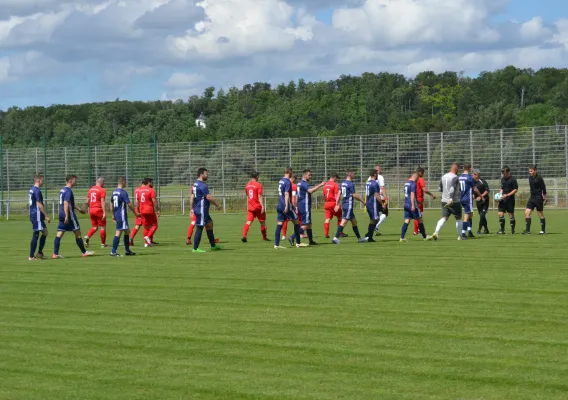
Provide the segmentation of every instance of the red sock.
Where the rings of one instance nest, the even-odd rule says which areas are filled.
[[[195,224],[194,226],[194,224],[190,224],[188,230],[187,238],[190,240],[191,240]]]
[[[262,233],[263,239],[265,239],[266,241],[267,237],[267,229],[265,225],[263,225],[263,227],[262,225],[260,229],[261,231],[261,235]]]
[[[100,235],[101,243],[102,245],[106,244],[106,230],[102,229],[100,231]]]
[[[287,236],[287,227],[288,221],[284,221],[282,226],[282,230],[281,232],[283,237]]]
[[[147,236],[152,240],[155,233],[158,228],[158,226],[157,225],[153,225],[146,236]]]
[[[246,238],[248,234],[249,228],[250,230],[250,225],[246,223],[245,222],[243,229],[243,237]]]
[[[96,227],[92,227],[88,232],[87,236],[88,236],[89,239],[94,235],[97,229]]]
[[[324,224],[324,236],[329,236],[330,223],[326,222]]]
[[[414,233],[417,234],[419,233],[419,225],[417,220],[414,220]]]
[[[135,237],[139,229],[140,228],[136,228],[136,227],[132,230],[130,238],[132,241]]]
[[[145,227],[144,226],[143,233],[143,237],[147,237],[148,236],[148,232],[149,232],[147,228]]]

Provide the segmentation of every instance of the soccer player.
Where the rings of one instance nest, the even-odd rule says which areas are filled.
[[[50,222],[50,218],[46,212],[43,202],[43,196],[41,190],[40,190],[44,183],[44,175],[36,175],[34,178],[34,184],[29,191],[29,215],[32,226],[32,237],[30,247],[29,260],[45,259],[43,252],[47,237],[48,231],[45,221]],[[39,240],[39,247],[37,255],[35,253],[38,243]]]
[[[529,174],[530,196],[525,211],[525,217],[526,227],[523,234],[530,234],[531,222],[531,212],[536,209],[539,217],[541,226],[540,235],[544,235],[545,233],[546,223],[543,211],[546,200],[547,192],[545,183],[542,177],[537,172],[537,165],[531,165],[528,170]]]
[[[424,177],[425,171],[423,167],[418,167],[416,171],[418,175],[418,179],[416,182],[416,195],[418,204],[418,208],[423,216],[424,208],[424,195],[426,194],[432,197],[432,199],[436,199],[436,196],[427,189]],[[414,235],[419,235],[419,225],[418,220],[414,219]]]
[[[290,180],[292,188],[292,196],[291,200],[294,212],[295,212],[296,216],[299,220],[299,223],[301,227],[301,222],[300,217],[298,211],[298,201],[297,182],[297,178],[294,174],[290,178]],[[282,240],[286,239],[287,237],[287,230],[288,220],[287,220],[283,222],[282,235]],[[304,237],[303,234],[303,230],[302,233],[302,238]]]
[[[473,191],[479,198],[481,194],[477,188],[474,180],[470,173],[471,169],[471,164],[467,163],[464,166],[463,174],[459,177],[460,191],[460,201],[464,211],[464,218],[462,226],[461,239],[466,240],[469,238],[473,238],[471,217],[473,216]]]
[[[382,200],[380,194],[380,188],[376,178],[378,174],[376,169],[372,169],[370,172],[370,178],[366,184],[366,207],[370,220],[368,231],[366,236],[369,242],[376,242],[373,238],[373,234],[376,227],[379,221],[379,213],[382,208]]]
[[[368,238],[362,238],[359,231],[353,208],[354,199],[364,204],[366,204],[361,197],[356,193],[354,185],[352,181],[354,178],[354,170],[348,170],[346,178],[341,185],[341,196],[338,196],[336,205],[339,205],[340,199],[343,198],[342,205],[342,219],[335,236],[332,240],[332,243],[336,244],[340,244],[339,238],[348,221],[352,223],[353,230],[358,240],[358,243],[365,243]]]
[[[375,230],[377,236],[381,235],[379,231],[380,226],[384,223],[388,216],[388,195],[385,183],[385,180],[382,174],[382,168],[378,163],[375,167],[377,171],[377,181],[379,185],[381,192],[381,198],[383,201],[382,209],[380,212],[380,216],[379,221]]]
[[[216,245],[213,229],[213,221],[209,213],[210,204],[213,204],[218,210],[222,208],[220,205],[210,194],[206,183],[208,179],[208,170],[205,168],[200,168],[197,172],[198,177],[193,186],[193,189],[191,197],[191,203],[193,206],[191,212],[196,218],[196,229],[193,247],[193,253],[204,253],[205,251],[199,248],[204,228],[205,229],[211,247],[211,251],[218,251],[222,249],[221,247]]]
[[[480,172],[477,168],[472,171],[472,176],[476,183],[476,187],[481,194],[482,195],[476,198],[477,207],[480,217],[479,226],[477,234],[489,234],[489,233],[486,215],[488,211],[489,205],[489,200],[490,190],[487,182],[480,178]],[[484,229],[482,232],[482,228]]]
[[[140,211],[140,190],[144,188],[148,183],[148,178],[144,178],[141,183],[139,187],[135,189],[134,194],[134,206],[136,210],[135,226],[131,232],[130,241],[130,246],[134,246],[134,239],[138,232],[140,228],[144,226],[144,222],[141,216]]]
[[[110,256],[117,257],[122,257],[117,251],[122,234],[124,233],[123,241],[125,249],[125,256],[135,256],[134,252],[130,251],[130,243],[129,236],[130,232],[129,228],[127,215],[128,215],[127,207],[130,208],[136,217],[141,217],[139,213],[130,201],[127,193],[124,189],[126,188],[126,177],[119,177],[117,188],[113,191],[111,199],[110,210],[113,215],[113,220],[116,224],[116,229],[112,249]]]
[[[287,167],[285,170],[284,175],[279,181],[278,191],[279,197],[277,208],[277,224],[275,232],[275,240],[274,249],[284,249],[284,247],[280,246],[280,242],[283,225],[285,221],[292,221],[294,225],[294,237],[296,241],[296,247],[307,247],[306,243],[301,243],[301,236],[300,232],[301,230],[296,212],[294,210],[292,202],[292,184],[291,179],[293,175],[293,171],[291,167]]]
[[[312,177],[311,170],[305,169],[303,172],[303,178],[297,186],[299,219],[302,228],[307,234],[309,245],[318,245],[313,239],[311,210],[312,204],[312,194],[319,189],[324,186],[326,182],[322,182],[311,189],[309,183]],[[294,234],[288,239],[293,246],[294,240]]]
[[[66,178],[66,186],[60,191],[59,198],[59,222],[56,236],[54,242],[54,251],[52,257],[54,259],[65,258],[59,254],[61,238],[63,237],[65,232],[71,232],[75,233],[76,243],[80,250],[83,257],[92,256],[94,252],[86,250],[84,244],[81,234],[79,223],[76,216],[75,211],[85,214],[86,210],[75,206],[74,195],[71,189],[76,186],[76,182],[77,180],[75,175],[68,175]]]
[[[462,207],[460,203],[459,179],[457,175],[460,166],[456,163],[453,163],[449,172],[443,176],[440,182],[440,190],[442,193],[442,218],[438,221],[435,232],[430,236],[427,237],[428,240],[433,239],[438,240],[440,231],[451,214],[455,216],[456,222],[456,228],[458,232],[458,240],[461,240],[461,233],[463,225],[462,218]]]
[[[419,230],[425,240],[427,238],[421,212],[418,206],[416,191],[416,182],[419,176],[418,172],[415,171],[404,185],[404,221],[401,230],[400,242],[408,242],[405,237],[410,220],[417,220],[419,225]]]
[[[153,241],[154,235],[158,227],[158,217],[160,216],[160,212],[158,203],[156,193],[153,187],[153,181],[150,177],[145,179],[146,184],[139,189],[139,211],[144,225],[144,229],[143,233],[144,237],[145,247],[151,247],[155,242]]]
[[[106,242],[106,191],[104,188],[104,178],[100,177],[96,181],[96,185],[89,190],[87,196],[87,201],[89,205],[89,212],[92,226],[84,240],[86,247],[89,247],[90,239],[97,231],[100,227],[100,232],[101,248],[107,247]]]
[[[337,226],[339,226],[341,222],[342,216],[341,208],[338,204],[337,200],[339,196],[339,186],[337,182],[339,175],[335,173],[331,173],[329,180],[325,184],[323,188],[324,206],[325,219],[324,226],[324,234],[325,238],[330,239],[329,235],[330,223],[334,216],[337,220]],[[347,237],[348,235],[342,232],[342,237]]]
[[[247,220],[243,228],[242,242],[247,243],[247,236],[251,225],[255,219],[258,219],[263,240],[264,241],[268,241],[266,223],[266,215],[263,197],[263,187],[261,183],[259,183],[259,172],[253,171],[251,174],[251,179],[244,189],[247,196],[247,201],[248,205],[247,212]]]
[[[515,195],[518,190],[518,184],[516,179],[512,176],[509,166],[502,167],[501,192],[501,198],[498,204],[498,212],[500,227],[498,234],[505,234],[505,211],[509,216],[511,229],[511,233],[515,235],[515,228],[516,222],[514,213],[515,209]]]

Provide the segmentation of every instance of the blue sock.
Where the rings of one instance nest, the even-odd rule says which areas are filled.
[[[307,229],[307,235],[310,243],[313,242],[313,233],[312,229]]]
[[[39,248],[38,253],[43,255],[43,250],[45,246],[47,238],[48,237],[44,234],[43,233],[41,237],[39,240]]]
[[[357,238],[360,239],[361,237],[359,231],[358,226],[353,226],[353,230]]]
[[[30,253],[29,257],[31,257],[31,258],[35,257],[35,252],[37,247],[39,235],[39,232],[33,232],[33,233],[30,245]]]
[[[82,254],[84,254],[86,251],[86,249],[83,242],[83,240],[80,236],[80,238],[76,238],[76,243],[77,245],[80,249]]]
[[[275,246],[279,246],[280,244],[281,233],[282,229],[282,225],[278,224],[276,225],[275,236]]]
[[[126,252],[130,252],[129,243],[129,235],[125,234],[123,238],[123,241],[125,249]]]
[[[344,227],[341,225],[339,225],[337,229],[337,231],[335,237],[336,238],[340,238],[341,234],[343,231]]]
[[[401,239],[404,239],[408,228],[408,223],[403,223],[401,231]]]
[[[215,239],[213,229],[209,229],[211,230],[206,230],[207,238],[208,236],[209,242],[211,247],[215,247]]]
[[[473,220],[471,217],[468,221],[468,231],[471,231],[472,229],[473,224]]]
[[[197,226],[196,227],[196,231],[194,235],[194,250],[197,250],[199,247],[200,242],[202,237],[203,227]]]
[[[302,230],[303,231],[299,224],[294,224],[294,233],[295,239],[297,244],[300,244],[301,240],[300,234],[301,235],[300,231]]]
[[[57,236],[56,236],[54,240],[54,253],[55,255],[59,255],[60,245],[61,238]]]
[[[305,230],[300,226],[302,225],[298,225],[299,229],[299,233],[302,234],[304,234]]]
[[[423,237],[424,238],[426,238],[427,235],[426,234],[425,227],[423,223],[419,223],[419,230]]]
[[[372,239],[374,230],[376,226],[376,224],[372,223],[370,223],[368,227],[368,231],[366,236],[370,239]]]
[[[119,236],[115,236],[113,240],[112,254],[114,254],[116,253],[120,242],[120,238]]]

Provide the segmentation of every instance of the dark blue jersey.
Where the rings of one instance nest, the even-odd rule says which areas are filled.
[[[471,202],[473,194],[473,189],[476,185],[475,181],[471,175],[464,173],[459,177],[460,191],[460,200],[463,202]]]
[[[208,185],[204,182],[200,180],[196,180],[193,186],[193,190],[194,200],[193,207],[194,213],[201,215],[209,213],[210,203],[207,197],[209,194]]]
[[[117,188],[113,191],[111,199],[113,206],[114,210],[113,211],[113,215],[114,219],[118,222],[122,222],[127,221],[127,207],[130,202],[127,192],[121,188]]]
[[[63,221],[65,219],[64,202],[67,201],[69,209],[69,216],[74,215],[75,208],[74,195],[70,187],[65,186],[60,192],[59,197],[59,219]]]
[[[404,184],[404,209],[409,211],[412,210],[413,205],[416,209],[417,206],[416,199],[416,183],[414,180],[410,179]],[[412,204],[411,192],[412,193],[414,193],[414,204]]]
[[[41,190],[37,186],[33,186],[29,191],[29,213],[30,221],[41,221],[45,220],[45,216],[38,207],[38,203],[43,204],[43,198]]]
[[[377,181],[375,180],[371,180],[366,183],[366,198],[367,196],[366,205],[367,209],[374,209],[378,207],[379,203],[377,199],[376,198],[375,194],[378,193],[380,194],[380,187]]]
[[[353,195],[355,192],[355,188],[353,182],[349,180],[344,180],[340,186],[341,190],[342,202],[343,207],[350,208],[352,208],[353,204]]]
[[[287,205],[289,210],[291,209],[292,190],[292,186],[291,181],[287,178],[284,177],[280,179],[278,187],[278,195],[279,197],[277,209],[279,211],[284,211]],[[289,193],[289,199],[288,204],[286,204],[285,193]]]
[[[310,209],[312,202],[312,196],[309,192],[310,187],[308,182],[302,179],[297,186],[298,196],[298,210]]]

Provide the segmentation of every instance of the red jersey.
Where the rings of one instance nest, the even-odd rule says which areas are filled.
[[[335,182],[331,180],[329,180],[323,187],[323,191],[324,201],[327,202],[332,202],[336,204],[339,193],[339,185]]]
[[[139,192],[140,200],[139,198],[140,204],[140,213],[145,214],[150,214],[154,213],[154,208],[153,199],[156,199],[156,193],[154,189],[150,187],[142,187]]]
[[[254,181],[250,181],[245,187],[245,191],[247,195],[248,205],[248,210],[254,211],[263,209],[261,204],[258,196],[263,194],[263,185],[258,182]]]
[[[424,198],[424,194],[425,182],[423,178],[421,177],[419,177],[416,183],[416,193],[417,199],[419,202],[423,202]]]
[[[140,190],[144,188],[145,187],[141,186],[137,188],[136,188],[134,192],[135,206],[137,211],[139,212],[141,210],[139,209],[140,203]]]
[[[87,196],[88,200],[89,207],[92,211],[94,209],[98,210],[103,209],[102,199],[106,197],[106,191],[104,188],[97,186],[93,186],[88,192]]]

